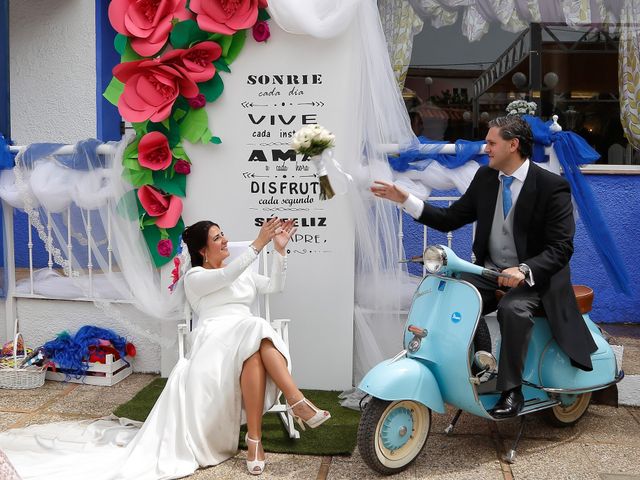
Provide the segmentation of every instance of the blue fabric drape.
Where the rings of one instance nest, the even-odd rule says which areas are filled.
[[[15,154],[11,153],[9,148],[12,143],[11,141],[6,139],[1,133],[0,135],[0,170],[5,169],[10,169],[14,167],[15,163],[14,158]]]

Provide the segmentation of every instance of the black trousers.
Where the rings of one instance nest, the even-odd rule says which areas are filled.
[[[541,303],[540,297],[537,291],[527,285],[509,289],[498,303],[495,293],[498,287],[494,281],[475,275],[463,274],[462,279],[474,285],[480,293],[483,301],[483,307],[482,316],[497,310],[497,318],[500,326],[501,342],[498,369],[497,390],[504,391],[520,386],[522,382],[522,374],[533,322],[533,312]]]

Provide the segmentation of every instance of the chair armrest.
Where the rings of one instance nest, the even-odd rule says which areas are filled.
[[[272,319],[270,323],[273,324],[278,324],[282,325],[283,324],[287,324],[291,322],[291,320],[289,319]]]
[[[188,332],[188,326],[186,323],[182,323],[177,325],[177,329],[180,335],[181,334],[187,334]]]

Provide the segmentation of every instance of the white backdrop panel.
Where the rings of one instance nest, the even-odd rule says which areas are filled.
[[[219,224],[230,240],[255,239],[261,219],[273,216],[298,219],[298,231],[290,244],[286,291],[273,297],[272,317],[291,319],[291,352],[294,376],[301,386],[325,389],[340,389],[350,387],[352,382],[354,252],[354,229],[347,198],[339,197],[323,202],[318,201],[318,185],[313,164],[289,151],[290,136],[304,124],[318,123],[333,131],[337,138],[336,157],[341,158],[358,150],[353,129],[354,123],[350,102],[359,87],[350,78],[353,40],[349,31],[336,39],[320,40],[286,33],[270,22],[272,35],[266,44],[259,44],[248,38],[244,50],[231,66],[232,74],[222,73],[226,88],[222,97],[208,108],[210,127],[214,135],[221,137],[223,144],[185,146],[195,166],[189,180],[184,215],[186,224],[208,218]]]

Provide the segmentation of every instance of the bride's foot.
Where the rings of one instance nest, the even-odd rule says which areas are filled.
[[[248,472],[253,475],[259,475],[264,472],[265,464],[265,458],[264,451],[262,447],[261,441],[249,437],[248,432],[245,437],[245,442],[247,445],[247,458],[246,463]]]
[[[301,399],[288,405],[288,408],[302,429],[305,430],[304,423],[311,428],[316,428],[332,417],[328,411],[319,409],[312,403],[303,396]]]

